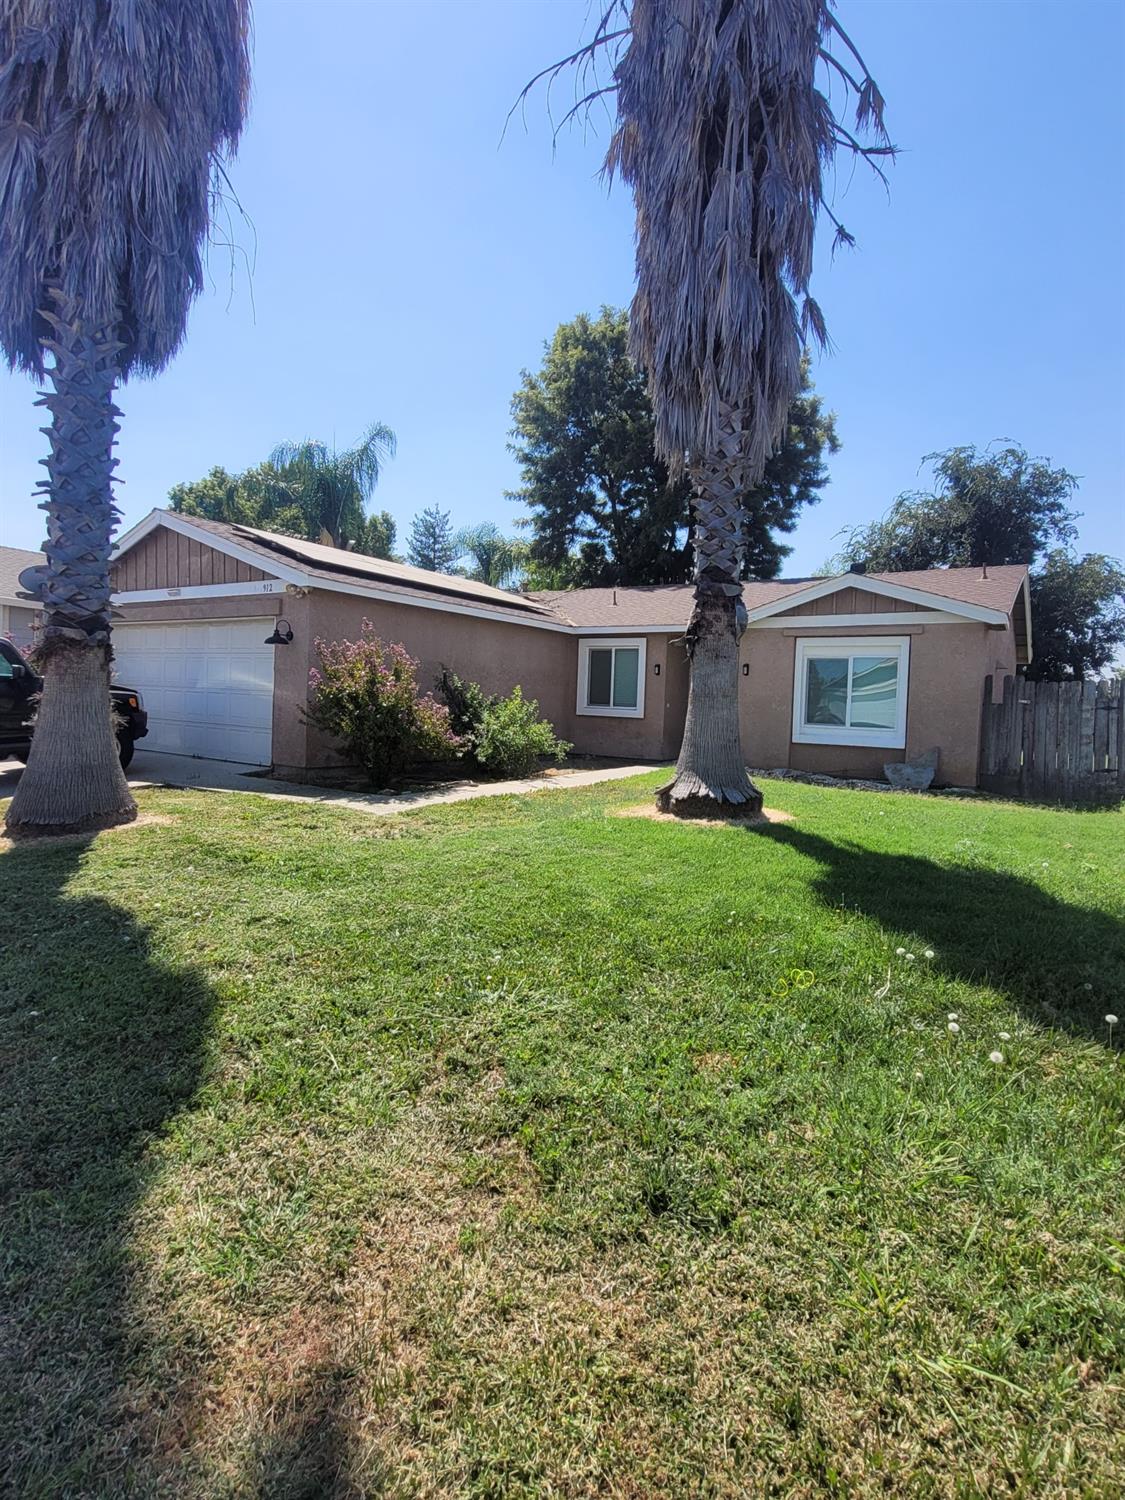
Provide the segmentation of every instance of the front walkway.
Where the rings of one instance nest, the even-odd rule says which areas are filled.
[[[482,783],[467,779],[401,792],[368,794],[281,781],[253,774],[252,767],[138,749],[128,775],[133,787],[167,786],[229,792],[345,806],[376,815],[388,815],[419,808],[480,798],[579,787],[636,776],[654,770],[652,764],[602,765],[592,769],[563,769],[526,779]],[[9,787],[9,763],[0,763],[0,797],[14,789],[14,776]],[[13,762],[11,766],[17,771],[23,769]]]

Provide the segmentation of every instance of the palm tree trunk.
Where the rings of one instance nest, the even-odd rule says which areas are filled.
[[[722,412],[718,451],[692,467],[696,569],[693,613],[685,636],[690,666],[689,691],[684,736],[673,780],[657,791],[658,807],[682,817],[757,816],[762,810],[762,795],[750,779],[741,748],[739,710],[739,642],[746,625],[740,579],[744,532],[742,498],[748,487],[742,455],[743,418],[739,412],[728,408]]]
[[[110,698],[110,596],[109,561],[117,515],[110,491],[118,410],[113,400],[119,344],[107,332],[84,330],[77,308],[55,292],[56,308],[43,313],[54,334],[45,344],[55,363],[48,373],[54,390],[39,400],[51,413],[44,508],[48,517],[45,566],[25,570],[19,581],[44,609],[45,623],[36,656],[45,680],[29,760],[5,819],[10,833],[23,835],[80,831],[131,821],[137,809],[120,766]]]

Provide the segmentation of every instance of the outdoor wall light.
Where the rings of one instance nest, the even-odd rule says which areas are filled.
[[[264,643],[274,646],[291,643],[294,637],[288,621],[280,616],[271,635],[267,637]]]
[[[659,677],[661,673],[661,663],[655,663],[653,669],[653,676]]]
[[[745,678],[749,676],[749,663],[742,663],[742,674]]]

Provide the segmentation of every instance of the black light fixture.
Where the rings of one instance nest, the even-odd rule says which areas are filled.
[[[267,637],[264,643],[274,646],[291,643],[294,637],[288,621],[283,617],[279,617],[271,635]]]
[[[653,675],[659,677],[661,673],[661,664],[658,662],[654,664],[653,671]]]
[[[742,675],[748,678],[750,669],[749,667],[749,663],[742,663]]]

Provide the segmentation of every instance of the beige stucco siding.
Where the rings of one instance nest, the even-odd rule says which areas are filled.
[[[840,625],[822,629],[749,629],[743,639],[742,659],[750,665],[750,676],[742,683],[741,716],[744,749],[751,764],[763,767],[780,766],[832,775],[881,777],[883,764],[910,758],[937,746],[941,752],[938,778],[943,784],[976,785],[983,681],[990,672],[1015,670],[1015,642],[1012,629],[996,630],[974,622],[893,628],[889,621],[888,628]],[[907,634],[910,638],[906,750],[796,743],[791,737],[796,640],[843,635],[877,638],[880,634]]]
[[[670,648],[667,635],[646,635],[645,710],[641,719],[588,716],[577,714],[578,637],[502,619],[493,620],[315,590],[285,608],[295,631],[293,658],[301,656],[302,678],[280,667],[276,684],[274,757],[277,764],[323,766],[340,763],[336,748],[318,731],[299,724],[298,704],[303,704],[309,670],[316,665],[315,637],[333,640],[357,638],[366,617],[382,640],[403,644],[420,662],[419,680],[424,689],[432,687],[443,665],[492,693],[507,694],[517,685],[538,701],[541,712],[579,753],[651,760],[674,757],[682,734],[687,675],[682,646]]]

